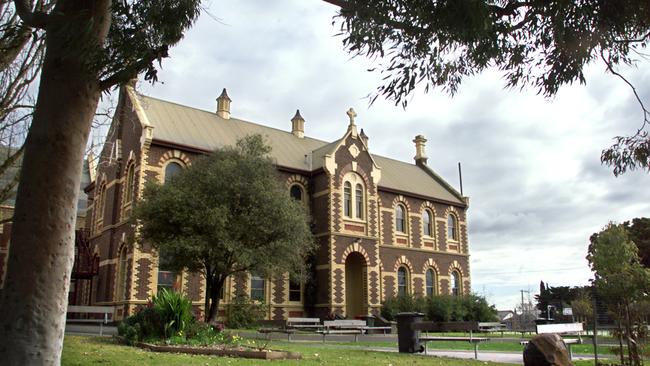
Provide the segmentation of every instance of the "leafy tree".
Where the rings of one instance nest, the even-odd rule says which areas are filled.
[[[338,18],[344,39],[343,44],[350,53],[379,59],[378,68],[386,82],[378,88],[374,98],[380,95],[406,106],[408,96],[420,82],[425,84],[425,91],[433,87],[440,87],[454,95],[464,77],[471,76],[491,67],[496,67],[503,72],[508,87],[522,87],[531,85],[546,96],[554,96],[562,85],[576,82],[585,83],[584,67],[600,58],[609,71],[631,85],[616,69],[618,65],[631,65],[644,55],[642,51],[650,41],[650,3],[646,0],[601,1],[597,0],[574,1],[468,0],[439,1],[395,0],[324,0],[341,7]],[[616,136],[616,144],[602,152],[601,161],[613,167],[615,175],[638,168],[650,171],[650,139],[646,128],[650,123],[650,113],[637,94],[636,89],[631,88],[642,108],[643,124],[633,136]]]
[[[198,16],[200,8],[200,0],[129,0],[119,1],[103,0],[91,1],[57,0],[51,9],[38,7],[30,0],[14,0],[13,4],[24,28],[43,30],[46,49],[40,76],[39,89],[30,129],[26,139],[15,208],[5,286],[0,299],[0,313],[12,315],[0,318],[0,357],[6,364],[59,364],[62,347],[69,282],[73,261],[74,223],[83,157],[93,117],[101,93],[144,72],[147,80],[156,80],[154,62],[166,57],[168,48],[179,41]],[[1,1],[1,7],[7,6],[7,1]]]
[[[306,260],[314,248],[305,208],[300,203],[291,199],[286,189],[280,186],[276,171],[268,155],[270,148],[264,144],[261,136],[253,135],[239,141],[236,146],[219,149],[208,157],[195,162],[181,174],[165,185],[148,184],[136,209],[136,216],[141,225],[140,233],[142,242],[149,242],[160,252],[165,253],[170,267],[179,270],[183,268],[199,272],[206,278],[206,320],[212,323],[217,320],[220,292],[227,277],[244,272],[252,272],[267,275],[282,275],[287,272],[300,277],[304,273]]]
[[[623,223],[628,232],[631,241],[635,243],[638,249],[640,260],[645,267],[650,268],[650,218],[634,218],[631,222],[627,221]]]
[[[604,298],[610,309],[616,316],[620,331],[620,349],[621,363],[625,364],[623,345],[624,340],[627,346],[629,364],[640,365],[639,350],[639,327],[634,315],[634,303],[645,298],[650,288],[650,270],[639,263],[638,250],[635,244],[631,241],[624,225],[617,225],[611,222],[601,232],[591,235],[587,258],[595,277],[593,281],[600,296]]]

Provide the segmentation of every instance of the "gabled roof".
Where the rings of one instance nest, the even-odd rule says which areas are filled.
[[[322,167],[324,155],[337,146],[339,140],[330,143],[309,137],[300,138],[289,132],[265,126],[237,118],[224,119],[214,113],[138,94],[131,94],[136,96],[138,103],[146,115],[147,122],[153,127],[153,139],[208,151],[235,144],[240,138],[252,134],[261,134],[272,149],[272,155],[279,166],[306,171],[312,171]],[[415,165],[372,154],[383,173],[378,187],[447,201],[461,205],[465,205],[459,194],[438,176],[430,174],[422,168]]]

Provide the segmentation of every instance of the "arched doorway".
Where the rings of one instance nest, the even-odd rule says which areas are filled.
[[[345,280],[346,302],[346,316],[349,318],[353,318],[357,316],[366,314],[365,310],[367,286],[366,285],[366,262],[364,257],[358,252],[353,252],[348,255],[345,262]]]

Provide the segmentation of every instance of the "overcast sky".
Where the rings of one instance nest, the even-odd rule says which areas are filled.
[[[540,279],[553,286],[588,284],[591,274],[585,259],[589,236],[612,220],[619,222],[650,214],[650,173],[632,172],[616,179],[608,168],[600,164],[600,150],[611,145],[613,136],[632,133],[642,120],[642,115],[629,90],[620,80],[605,74],[603,65],[593,65],[587,72],[588,84],[564,87],[552,101],[538,96],[534,90],[503,90],[504,83],[497,72],[487,72],[465,81],[453,99],[440,91],[415,94],[405,110],[379,98],[371,107],[365,97],[380,84],[380,75],[365,71],[374,64],[365,58],[351,58],[343,49],[337,28],[331,24],[337,8],[318,0],[241,0],[206,3],[213,18],[205,14],[165,61],[156,86],[140,83],[139,90],[148,95],[207,110],[215,110],[215,99],[225,86],[232,100],[232,116],[290,131],[290,120],[298,107],[306,121],[305,132],[308,136],[329,141],[341,138],[349,122],[345,111],[352,106],[358,112],[357,122],[370,138],[369,148],[374,153],[412,163],[415,151],[412,141],[416,134],[426,135],[429,164],[451,184],[459,190],[457,163],[462,162],[464,194],[470,196],[469,220],[472,286],[474,292],[485,296],[500,309],[511,309],[519,302],[521,289],[537,292]],[[646,63],[640,70],[624,70],[650,104],[650,64]]]

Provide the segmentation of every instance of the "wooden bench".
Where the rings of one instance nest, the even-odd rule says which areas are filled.
[[[495,332],[500,332],[502,337],[504,332],[504,331],[508,330],[507,329],[506,325],[502,323],[496,322],[479,322],[478,324],[480,332],[484,332],[488,333]]]
[[[103,336],[103,325],[108,324],[109,320],[109,315],[112,322],[114,311],[114,307],[108,306],[68,306],[67,311],[66,322],[68,323],[72,322],[77,323],[93,323],[101,325],[100,326],[99,336]],[[103,315],[103,318],[75,318],[68,316],[71,314],[82,314]]]
[[[269,328],[262,328],[258,329],[258,333],[267,334],[267,339],[271,339],[270,338],[271,333],[282,333],[287,334],[288,341],[291,341],[291,336],[298,331],[313,330],[318,330],[323,327],[320,323],[320,318],[293,318],[289,317],[283,327]]]
[[[346,320],[344,319],[342,320],[324,321],[323,325],[323,329],[318,330],[317,332],[322,334],[324,343],[326,335],[333,334],[350,334],[354,335],[354,341],[357,342],[358,340],[358,335],[363,333],[365,328],[367,328],[366,321],[362,320]]]
[[[559,323],[555,324],[538,324],[536,327],[536,334],[543,334],[554,333],[560,335],[567,347],[569,353],[569,357],[571,360],[573,356],[572,352],[571,345],[576,344],[583,344],[581,333],[584,331],[582,323]],[[567,335],[577,335],[579,338],[563,338]],[[523,340],[519,343],[525,346],[530,342],[527,340]]]
[[[419,336],[419,340],[424,344],[424,353],[427,354],[427,342],[436,341],[469,342],[474,346],[474,351],[475,359],[478,359],[478,347],[481,342],[489,341],[489,338],[481,337],[474,337],[472,333],[480,330],[478,322],[422,322],[418,323],[415,323],[411,326],[413,330],[427,333],[432,332],[446,333],[447,332],[469,332],[469,337],[430,336]]]

